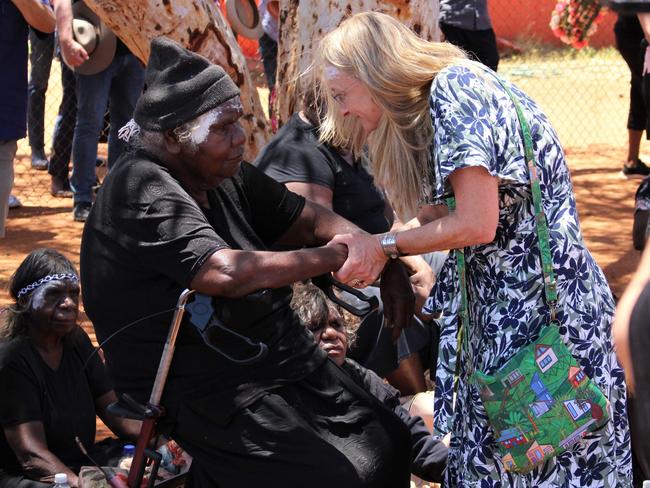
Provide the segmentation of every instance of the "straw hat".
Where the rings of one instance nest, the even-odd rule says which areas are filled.
[[[259,39],[264,33],[260,16],[255,0],[226,0],[226,16],[231,26],[236,33],[250,39]]]
[[[78,66],[73,68],[78,74],[89,75],[99,73],[108,67],[114,58],[116,50],[116,37],[112,31],[105,25],[93,11],[89,9],[83,1],[79,1],[73,4],[73,20],[72,31],[74,39],[84,48],[90,58]]]

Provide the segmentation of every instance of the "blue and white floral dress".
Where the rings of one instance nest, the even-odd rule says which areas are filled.
[[[452,403],[459,296],[455,257],[451,252],[440,274],[429,305],[442,311],[440,352],[436,386],[435,425],[439,433],[453,432],[447,474],[447,487],[631,487],[631,454],[626,408],[626,391],[623,372],[616,360],[611,338],[611,326],[614,304],[606,279],[583,242],[569,172],[559,140],[548,119],[531,99],[513,85],[509,85],[520,103],[530,126],[551,239],[551,247],[559,294],[558,314],[561,334],[586,373],[594,380],[611,403],[611,420],[600,432],[590,434],[567,451],[525,476],[505,471],[476,386],[467,382],[467,362],[472,360],[474,369],[492,374],[507,362],[514,354],[537,338],[548,317],[548,309],[545,303],[539,250],[533,217],[529,175],[524,159],[523,141],[514,105],[494,73],[475,63],[443,69],[432,83],[430,103],[434,132],[431,172],[434,204],[453,194],[448,175],[460,168],[480,166],[499,179],[499,218],[495,241],[465,249],[470,317],[469,335],[470,353],[461,358],[461,376],[455,408]]]

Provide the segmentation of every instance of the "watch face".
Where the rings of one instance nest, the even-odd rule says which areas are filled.
[[[602,3],[604,6],[608,7],[617,12],[635,13],[638,12],[650,12],[650,0],[603,0]]]

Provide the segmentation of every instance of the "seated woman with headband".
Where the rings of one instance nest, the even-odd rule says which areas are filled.
[[[118,435],[133,438],[138,436],[140,422],[112,417],[105,408],[117,400],[101,360],[87,335],[78,324],[80,289],[77,272],[67,258],[53,249],[37,249],[29,254],[19,266],[11,280],[9,291],[14,301],[0,316],[0,404],[0,487],[43,488],[50,486],[56,473],[66,473],[72,488],[78,485],[77,473],[81,466],[91,463],[82,453],[75,439],[79,440],[99,462],[104,462],[104,453],[94,451],[97,415]]]

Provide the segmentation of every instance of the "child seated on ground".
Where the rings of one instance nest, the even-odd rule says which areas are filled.
[[[354,338],[355,325],[359,323],[358,319],[327,299],[326,295],[317,287],[310,283],[296,283],[293,287],[293,295],[291,306],[305,325],[312,333],[315,341],[328,355],[331,360],[346,371],[355,382],[367,390],[385,406],[395,412],[410,429],[412,441],[411,454],[411,472],[424,480],[438,482],[442,481],[447,458],[448,438],[441,441],[432,436],[431,431],[420,416],[412,416],[406,408],[401,404],[399,392],[374,373],[346,357],[348,347]],[[431,419],[433,408],[431,399],[429,404],[431,408],[426,414]]]

